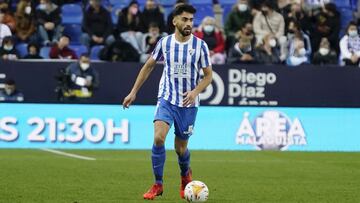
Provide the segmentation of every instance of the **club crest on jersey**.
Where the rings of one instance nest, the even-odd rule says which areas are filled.
[[[191,56],[195,53],[195,49],[190,49],[189,52],[190,56]]]

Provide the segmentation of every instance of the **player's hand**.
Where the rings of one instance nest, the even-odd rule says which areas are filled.
[[[189,92],[185,92],[184,95],[185,97],[183,101],[183,106],[186,107],[193,105],[195,102],[195,101],[197,94],[196,95],[195,91],[187,91]]]
[[[126,97],[124,98],[123,105],[124,110],[125,108],[129,108],[130,105],[135,101],[136,97],[136,95],[131,93]]]

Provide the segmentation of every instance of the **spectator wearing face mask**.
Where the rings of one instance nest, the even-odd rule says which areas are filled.
[[[286,64],[289,66],[297,66],[310,63],[309,58],[309,57],[306,53],[306,51],[304,43],[302,39],[300,38],[295,38],[294,45],[295,50],[294,50],[293,54],[290,54],[286,61]]]
[[[287,36],[288,44],[287,46],[288,50],[288,55],[293,55],[293,54],[295,50],[295,39],[302,39],[302,40],[304,43],[306,51],[306,55],[310,56],[312,53],[311,42],[309,37],[306,33],[302,31],[300,23],[294,19],[290,21],[288,27],[288,32]]]
[[[344,35],[340,41],[340,59],[342,63],[340,64],[345,65],[359,65],[360,53],[360,38],[358,33],[357,24],[354,22],[350,22],[346,30],[346,34]]]
[[[316,65],[337,65],[338,63],[338,59],[337,55],[335,51],[331,49],[329,41],[328,42],[327,38],[323,38],[320,44],[320,48],[319,49],[314,55],[312,63]]]
[[[276,39],[274,35],[270,34],[267,34],[263,39],[263,40],[262,44],[258,47],[256,48],[255,53],[255,61],[259,64],[263,64],[267,65],[274,64],[280,64],[281,62],[279,55],[280,57],[280,50]]]
[[[0,46],[2,46],[3,39],[7,36],[12,36],[12,34],[10,28],[5,24],[4,23],[4,18],[5,14],[0,9]]]
[[[137,50],[140,55],[141,53],[141,41],[144,35],[140,32],[143,30],[143,24],[141,20],[141,13],[139,10],[139,5],[137,1],[131,1],[128,7],[124,8],[121,12],[119,16],[117,27],[117,28],[120,33],[120,37],[125,41],[129,43]]]
[[[164,15],[161,11],[155,0],[147,0],[145,6],[145,7],[141,15],[143,26],[144,24],[142,32],[146,33],[148,31],[150,23],[155,22],[157,23],[160,29],[160,32],[165,32],[165,24]]]
[[[237,31],[236,38],[237,40],[241,38],[248,38],[251,42],[251,44],[254,48],[256,44],[256,40],[255,35],[253,31],[253,26],[251,22],[246,23],[238,32]]]
[[[15,47],[14,46],[14,42],[11,36],[8,36],[4,38],[3,43],[0,49],[0,58],[3,60],[17,60],[19,57],[19,55]]]
[[[29,44],[28,44],[27,48],[28,54],[23,58],[26,59],[42,59],[44,58],[40,56],[39,53],[39,46],[38,48],[37,44],[31,43]]]
[[[211,60],[212,64],[224,64],[225,62],[225,41],[223,37],[223,35],[220,29],[216,27],[216,25],[215,18],[207,16],[203,20],[201,24],[198,29],[194,32],[194,35],[205,41],[209,47]]]
[[[271,34],[277,38],[278,41],[283,35],[284,37],[285,24],[283,16],[275,11],[273,8],[272,2],[268,0],[265,0],[261,5],[261,12],[258,12],[253,21],[254,31],[258,42],[262,42],[262,40],[266,35]]]
[[[63,92],[63,96],[69,101],[73,100],[78,101],[83,101],[88,99],[92,97],[94,89],[98,87],[99,83],[99,78],[98,73],[91,65],[90,59],[88,54],[82,54],[77,62],[70,64],[66,69],[66,75],[69,75],[70,82],[67,86],[67,90]]]
[[[143,40],[142,43],[142,52],[143,52],[140,57],[140,61],[141,63],[145,63],[155,48],[158,41],[163,37],[167,35],[166,33],[160,33],[160,29],[159,25],[155,22],[151,22],[149,25],[148,32],[144,34]]]
[[[58,41],[61,36],[63,28],[60,24],[61,24],[60,9],[57,5],[53,3],[49,0],[40,0],[40,4],[37,9],[36,12],[38,28],[38,33],[41,39],[43,45],[48,46],[51,40],[54,43],[58,42]]]
[[[16,33],[17,41],[30,42],[36,42],[36,29],[34,17],[35,15],[34,9],[32,8],[31,1],[29,0],[22,0],[17,4],[17,8],[15,13],[16,25]]]
[[[3,91],[0,91],[0,102],[23,102],[24,100],[24,95],[18,90],[17,90],[15,81],[13,79],[9,79],[5,81],[5,87]]]
[[[251,22],[252,22],[253,18],[249,4],[248,0],[238,0],[237,4],[235,4],[232,10],[229,14],[226,20],[226,22],[224,28],[227,39],[229,41],[229,45],[232,45],[237,42],[237,38],[236,35],[239,31],[246,23]]]
[[[74,51],[68,47],[70,41],[70,37],[65,35],[61,37],[58,43],[57,43],[51,47],[49,55],[51,59],[77,59],[77,57]]]
[[[82,23],[82,27],[84,31],[80,39],[81,43],[89,48],[94,45],[108,45],[112,44],[115,40],[114,36],[112,35],[113,31],[113,26],[111,16],[109,12],[102,6],[100,0],[90,0],[90,5],[84,15],[84,18]]]
[[[236,44],[230,49],[227,59],[227,63],[230,64],[250,64],[254,63],[254,50],[249,39],[242,37],[244,38],[240,38]]]

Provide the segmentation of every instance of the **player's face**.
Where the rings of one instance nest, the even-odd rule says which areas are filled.
[[[182,14],[177,16],[175,19],[174,24],[176,29],[184,36],[188,36],[192,33],[193,21],[193,17],[194,15],[190,13],[184,12]]]

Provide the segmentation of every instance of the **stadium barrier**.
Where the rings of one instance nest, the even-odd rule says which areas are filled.
[[[279,150],[302,151],[360,151],[360,138],[358,134],[360,130],[360,109],[350,108],[296,108],[274,107],[218,107],[202,106],[199,110],[193,134],[190,138],[190,148],[202,150]],[[156,106],[136,105],[125,111],[120,105],[33,104],[8,104],[2,103],[0,107],[0,148],[48,148],[71,149],[151,149],[153,138],[153,126],[152,121]],[[166,145],[167,149],[172,149],[174,136],[171,128]]]
[[[254,65],[223,65],[214,67],[214,79],[210,87],[201,94],[202,105],[219,106],[264,106],[309,107],[360,107],[360,69],[352,67],[326,66],[303,66],[297,67]],[[70,62],[30,62],[26,61],[8,62],[0,61],[0,75],[5,74],[7,78],[15,78],[19,88],[25,94],[25,103],[59,103],[55,89],[60,83],[54,78],[59,75],[59,69],[66,67]],[[100,77],[100,86],[95,92],[95,96],[87,103],[100,104],[119,104],[129,91],[142,65],[136,63],[93,63],[94,68],[98,70]],[[162,65],[159,64],[141,90],[137,96],[136,104],[145,105],[155,105],[158,85],[162,72]],[[0,83],[4,80],[0,78]]]

